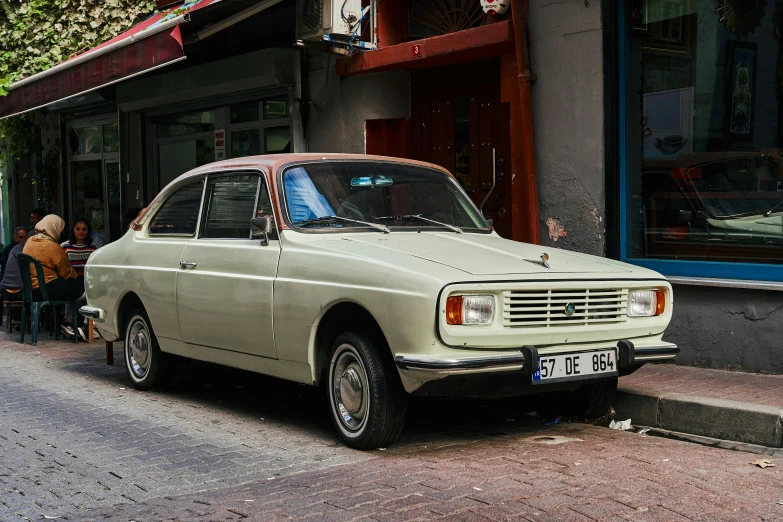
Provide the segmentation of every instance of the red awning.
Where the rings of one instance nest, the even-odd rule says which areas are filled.
[[[80,55],[42,72],[21,80],[11,85],[7,96],[0,96],[0,119],[37,109],[68,98],[82,94],[185,59],[179,25],[188,19],[189,13],[217,3],[222,0],[189,0],[164,12],[155,15],[114,38]]]

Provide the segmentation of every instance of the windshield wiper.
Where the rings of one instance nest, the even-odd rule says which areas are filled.
[[[380,224],[367,222],[339,216],[331,215],[333,216],[326,216],[294,222],[293,225],[298,226],[306,226],[316,224],[321,224],[332,223],[341,221],[348,222],[357,223],[368,226],[388,234],[390,231],[388,227]]]
[[[779,202],[767,211],[766,211],[764,215],[766,216],[770,216],[772,213],[772,212],[783,205],[783,200],[782,200]]]
[[[444,223],[427,218],[423,217],[423,216],[419,214],[417,215],[410,215],[390,216],[374,217],[374,219],[379,220],[391,220],[410,221],[416,219],[422,220],[428,222],[447,228],[457,233],[461,234],[463,233],[462,229],[456,226]]]

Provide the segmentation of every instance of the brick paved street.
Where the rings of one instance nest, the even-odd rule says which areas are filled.
[[[355,452],[336,443],[318,390],[203,364],[185,364],[169,391],[145,394],[131,389],[122,366],[106,367],[101,344],[40,343],[38,347],[23,346],[1,336],[0,397],[0,520],[42,520],[47,516],[68,520],[172,521],[199,520],[507,520],[783,520],[783,462],[766,470],[750,464],[760,456],[723,450],[581,424],[543,426],[512,403],[415,402],[401,442],[385,451]]]

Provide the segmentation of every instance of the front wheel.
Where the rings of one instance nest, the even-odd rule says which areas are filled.
[[[597,419],[606,415],[610,410],[615,397],[618,385],[618,378],[614,377],[584,386],[575,392],[576,399],[577,413],[579,416],[587,419]]]
[[[173,368],[171,357],[161,351],[156,338],[152,330],[146,313],[143,308],[136,308],[130,312],[126,327],[124,348],[126,367],[134,387],[143,390],[150,390],[160,386],[167,381]]]
[[[327,383],[329,403],[333,421],[341,438],[348,446],[358,449],[372,449],[389,446],[398,438],[402,430],[406,414],[406,396],[386,344],[376,336],[365,332],[349,331],[340,335],[334,342]]]

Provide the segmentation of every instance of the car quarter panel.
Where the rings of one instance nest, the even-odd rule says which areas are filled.
[[[162,238],[144,239],[139,232],[130,231],[121,239],[98,250],[90,257],[85,272],[88,305],[105,310],[105,321],[98,326],[100,331],[110,337],[118,338],[122,336],[119,313],[119,307],[124,297],[129,293],[135,293],[143,303],[157,336],[177,340],[181,339],[175,299],[175,284],[187,238]]]

